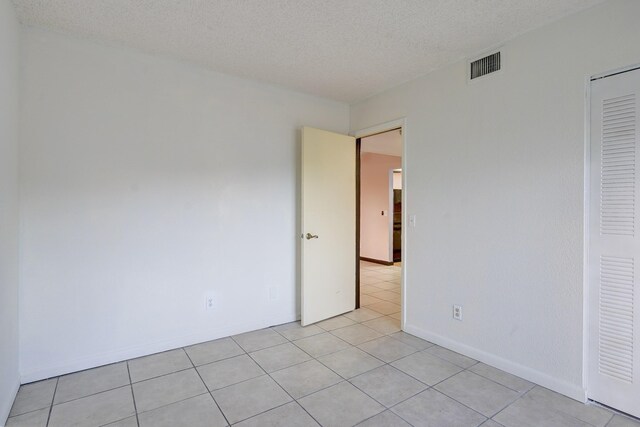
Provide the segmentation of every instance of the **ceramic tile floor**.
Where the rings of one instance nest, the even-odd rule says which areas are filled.
[[[400,287],[401,269],[401,264],[399,263],[389,266],[362,261],[360,273],[360,303],[361,307],[365,307],[391,317],[400,321],[401,301],[401,291]]]
[[[377,311],[375,302],[370,306],[303,328],[296,322],[277,326],[71,374],[21,386],[6,427],[106,426],[119,427],[150,426],[318,426],[507,426],[585,426],[640,427],[640,423],[595,405],[585,405],[514,376],[400,331],[399,322],[387,308]],[[381,274],[374,265],[369,274],[373,287]],[[381,294],[373,297],[390,304],[398,304],[383,298],[393,295]],[[395,286],[381,291],[372,290],[372,294],[397,291]],[[391,277],[382,282],[393,283],[397,278]]]

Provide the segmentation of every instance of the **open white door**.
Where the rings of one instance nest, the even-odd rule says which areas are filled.
[[[640,193],[640,160],[637,155],[638,138],[640,126],[640,69],[592,81],[591,99],[590,229],[589,262],[589,323],[588,398],[636,416],[640,416],[640,290],[634,264],[640,263],[640,224],[638,220]]]
[[[341,314],[355,309],[355,285],[356,263],[355,257],[356,209],[356,151],[355,138],[348,136],[312,128],[304,127],[302,131],[301,206],[301,237],[303,242],[301,246],[301,322],[303,326]]]

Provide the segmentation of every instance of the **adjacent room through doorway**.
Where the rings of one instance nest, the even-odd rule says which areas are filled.
[[[391,318],[399,324],[401,316],[401,283],[402,239],[402,130],[397,128],[360,139],[360,235],[359,243],[360,255],[360,277],[359,296],[360,306]]]

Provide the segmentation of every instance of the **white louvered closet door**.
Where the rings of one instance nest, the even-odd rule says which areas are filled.
[[[638,151],[640,124],[640,69],[592,81],[591,90],[591,122],[590,181],[589,320],[588,398],[640,417],[640,291],[637,272],[640,268],[640,210],[638,202],[640,195],[640,158]]]

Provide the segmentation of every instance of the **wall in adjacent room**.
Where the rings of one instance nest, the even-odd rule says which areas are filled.
[[[390,249],[391,227],[393,215],[390,204],[392,201],[390,188],[392,180],[390,173],[394,169],[401,168],[402,157],[365,152],[361,154],[361,174],[360,243],[360,256],[372,259],[389,262],[393,261]],[[386,215],[381,215],[384,210]]]
[[[29,28],[24,32],[24,66],[20,164],[22,235],[21,371],[24,382],[294,320],[299,312],[296,271],[299,129],[304,125],[347,133],[349,117],[347,105],[209,71],[189,63]],[[205,311],[206,294],[214,295],[215,309]],[[269,299],[271,287],[278,299]]]
[[[406,267],[406,330],[529,379],[576,398],[584,399],[583,366],[583,214],[586,87],[589,76],[640,63],[640,2],[633,0],[613,0],[520,36],[501,46],[504,71],[468,84],[465,60],[356,104],[351,107],[351,129],[358,130],[406,116],[405,210],[416,217],[416,227],[407,229],[406,250],[402,257]],[[452,304],[463,305],[464,321],[452,320]]]

